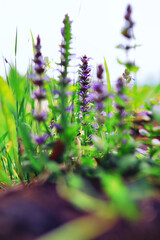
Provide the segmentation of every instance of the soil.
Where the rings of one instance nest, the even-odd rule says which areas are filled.
[[[29,185],[31,186],[14,188],[0,193],[0,240],[31,240],[43,235],[51,230],[55,229],[63,224],[80,217],[89,215],[90,214],[77,209],[70,203],[60,197],[57,192],[55,183],[40,183]],[[116,224],[114,224],[112,228],[96,238],[94,239],[97,240],[160,240],[160,200],[157,198],[145,200],[140,203],[140,207],[143,214],[142,219],[138,222],[129,222],[123,219],[119,219]]]

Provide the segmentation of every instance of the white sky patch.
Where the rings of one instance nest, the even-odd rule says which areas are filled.
[[[150,1],[142,0],[132,0],[128,1],[124,0],[51,0],[0,0],[0,52],[0,75],[4,76],[3,56],[10,62],[14,62],[14,48],[16,29],[18,29],[18,43],[17,64],[18,70],[22,73],[26,73],[27,68],[33,56],[32,49],[32,44],[30,32],[31,29],[35,40],[39,33],[41,39],[43,55],[49,57],[55,67],[54,63],[59,61],[59,45],[61,41],[61,35],[60,30],[62,26],[62,22],[65,14],[68,13],[72,21],[73,19],[72,30],[73,39],[72,41],[73,53],[77,53],[75,59],[85,54],[89,57],[94,58],[91,62],[94,67],[99,64],[103,63],[103,57],[106,58],[108,65],[112,82],[115,82],[117,78],[123,73],[123,67],[118,65],[117,60],[125,57],[122,51],[115,48],[115,46],[121,43],[125,43],[124,38],[120,34],[121,29],[124,25],[124,15],[128,2],[133,6],[133,19],[136,23],[134,32],[136,39],[136,43],[141,45],[134,54],[136,64],[141,67],[136,77],[137,82],[141,84],[145,82],[155,84],[160,82],[160,30],[159,26],[160,20],[160,13],[159,15],[160,4],[159,0]]]

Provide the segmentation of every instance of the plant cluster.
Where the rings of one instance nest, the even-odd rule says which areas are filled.
[[[89,64],[90,58],[84,54],[81,58],[78,71],[79,75],[76,84],[69,77],[69,66],[72,58],[71,49],[72,36],[71,31],[71,22],[68,15],[65,15],[61,31],[62,37],[60,52],[59,75],[58,79],[49,78],[45,69],[46,64],[42,54],[40,36],[38,36],[35,44],[33,39],[34,51],[34,72],[32,66],[28,70],[27,75],[21,77],[15,66],[11,66],[6,79],[0,78],[0,153],[0,187],[5,188],[19,182],[25,184],[42,179],[59,182],[68,191],[74,190],[79,198],[83,198],[87,188],[86,181],[99,178],[102,189],[111,200],[113,212],[128,218],[136,218],[138,214],[133,195],[127,184],[137,178],[136,191],[142,192],[137,183],[143,181],[148,184],[151,176],[154,183],[159,185],[160,175],[160,153],[159,149],[160,141],[160,115],[159,100],[160,86],[152,87],[137,87],[130,74],[135,73],[138,69],[134,62],[128,60],[124,63],[118,61],[125,66],[125,72],[117,79],[115,88],[111,87],[108,69],[106,63],[98,65],[96,79],[92,76]],[[129,4],[125,16],[125,26],[122,31],[122,35],[129,41],[134,40],[133,29],[135,24],[132,19],[132,9]],[[138,45],[126,44],[117,46],[127,52],[131,49]],[[86,201],[93,202],[94,197],[89,197],[85,194]],[[92,203],[88,211],[93,211],[92,206],[97,207]],[[133,87],[128,86],[128,82],[133,82]],[[64,189],[65,197],[69,196]],[[44,108],[46,100],[48,105]],[[79,204],[75,200],[74,204]],[[104,213],[109,210],[104,209]],[[83,203],[80,207],[84,208]]]

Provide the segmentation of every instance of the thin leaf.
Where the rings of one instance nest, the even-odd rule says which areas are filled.
[[[33,53],[35,56],[35,43],[32,31],[30,29],[31,39],[32,37],[32,43]]]
[[[114,225],[116,221],[115,219],[103,220],[105,219],[95,217],[93,214],[93,216],[91,215],[79,218],[78,219],[65,224],[61,227],[58,228],[52,232],[41,237],[36,240],[63,240],[61,239],[70,240],[89,240],[94,239],[105,232],[109,231]]]
[[[111,90],[111,85],[110,78],[109,71],[106,60],[104,57],[104,63],[107,77],[107,85],[109,93]]]
[[[15,45],[15,56],[17,56],[17,44],[18,34],[18,30],[16,28],[16,32]]]

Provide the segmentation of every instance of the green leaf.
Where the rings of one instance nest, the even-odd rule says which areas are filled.
[[[135,62],[123,62],[118,59],[117,58],[117,62],[121,65],[123,65],[131,72],[132,72],[136,73],[139,69],[140,68],[133,63]]]
[[[2,111],[5,121],[6,130],[8,131],[9,140],[11,141],[11,148],[10,150],[12,153],[13,158],[15,162],[15,166],[18,171],[18,174],[22,175],[21,168],[19,161],[18,155],[17,138],[16,126],[14,116],[16,111],[15,108],[15,100],[13,96],[13,94],[10,88],[6,82],[4,81],[2,77],[0,77],[0,96]]]
[[[100,175],[101,179],[101,180],[104,190],[106,193],[111,199],[111,200],[121,215],[129,219],[136,219],[138,216],[138,211],[136,206],[132,200],[131,201],[129,191],[127,188],[124,184],[121,177],[119,175],[113,174],[106,174],[103,172],[102,171]]]
[[[6,184],[7,186],[11,186],[12,184],[12,182],[8,176],[4,171],[0,165],[0,183]]]
[[[16,100],[21,101],[23,97],[24,93],[24,90],[27,83],[26,77],[25,76],[21,76],[17,71],[15,67],[12,66],[10,69],[9,75],[8,77],[10,86],[15,96]]]
[[[32,39],[32,43],[33,53],[35,56],[35,44],[33,34],[31,30],[30,31],[31,37]]]
[[[87,216],[78,218],[78,219],[71,221],[67,223],[45,235],[37,239],[38,240],[63,240],[61,239],[70,240],[89,240],[97,238],[99,236],[111,228],[112,228],[115,222],[115,220],[113,219],[107,219],[98,218],[93,215],[89,215]],[[76,239],[75,237],[76,235]]]
[[[111,85],[110,78],[109,71],[106,60],[104,57],[105,71],[106,69],[107,80],[107,84],[108,90],[110,93],[111,89]]]

